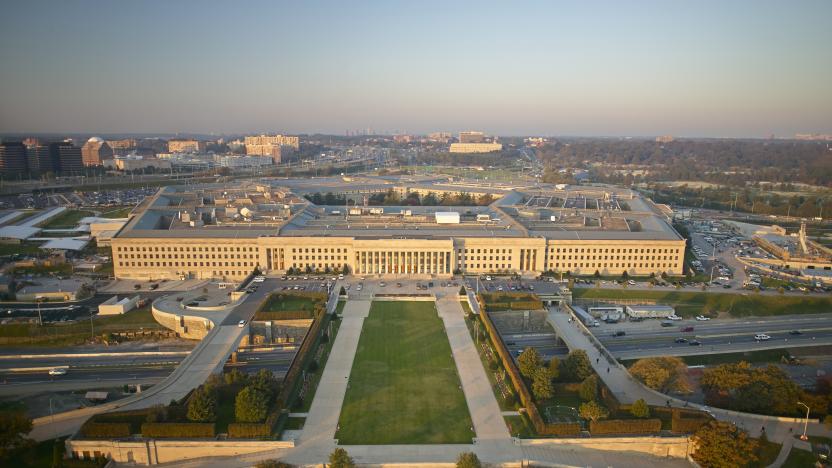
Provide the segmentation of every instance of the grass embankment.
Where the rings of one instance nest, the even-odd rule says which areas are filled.
[[[776,459],[781,449],[782,444],[770,441],[765,441],[757,439],[759,445],[756,452],[757,460],[747,465],[747,468],[765,468],[771,465]]]
[[[109,208],[101,213],[100,217],[109,219],[126,218],[134,208],[133,206],[126,206],[113,209]]]
[[[35,324],[10,324],[0,325],[0,346],[62,346],[82,344],[90,339],[91,331],[89,319],[85,318],[73,323],[55,324],[46,324],[42,327]],[[140,328],[145,330],[152,329],[164,329],[153,319],[149,306],[121,315],[94,317],[93,324],[96,336],[100,336],[105,333],[112,333],[136,331]]]
[[[36,255],[45,253],[45,251],[41,250],[38,244],[34,243],[0,243],[0,256],[17,255]]]
[[[336,437],[341,444],[470,444],[473,436],[471,420],[442,320],[438,316],[434,304],[429,302],[373,302],[369,316],[365,319],[350,377],[350,383],[345,396]]]
[[[573,297],[578,299],[644,300],[675,306],[677,316],[691,317],[701,314],[709,314],[726,313],[733,317],[785,315],[790,314],[807,314],[832,312],[832,297],[813,297],[762,295],[750,292],[742,294],[676,291],[653,291],[620,289],[578,288],[573,291]]]
[[[67,210],[47,221],[42,227],[46,229],[64,229],[75,228],[83,217],[94,216],[93,212],[82,210]]]

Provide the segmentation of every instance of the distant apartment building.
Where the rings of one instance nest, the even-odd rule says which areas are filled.
[[[452,143],[450,146],[450,153],[488,153],[502,150],[502,144],[498,143]]]
[[[798,140],[819,141],[832,141],[832,134],[795,134],[794,139]]]
[[[244,140],[247,155],[252,156],[267,156],[271,158],[275,164],[279,164],[282,160],[284,155],[288,152],[299,149],[299,137],[295,136],[273,135],[262,135],[258,136],[246,136]]]
[[[248,145],[269,145],[288,146],[295,150],[299,149],[299,136],[271,135],[261,135],[259,136],[245,136],[244,143],[248,148]]]
[[[400,144],[404,144],[411,143],[413,139],[411,135],[400,134],[398,135],[394,135],[392,140],[396,143]]]
[[[541,137],[530,137],[525,139],[525,142],[528,146],[533,147],[539,147],[544,146],[547,142],[548,144],[548,139]]]
[[[24,177],[28,172],[28,164],[26,146],[21,142],[5,142],[0,144],[0,174],[5,178],[13,178]]]
[[[126,154],[132,151],[135,151],[138,147],[138,141],[135,139],[122,139],[120,140],[107,140],[107,144],[108,144],[115,154]]]
[[[192,139],[173,139],[168,141],[168,151],[172,153],[201,153],[206,151],[207,147],[206,142]]]
[[[112,149],[107,142],[98,137],[92,137],[85,143],[81,149],[83,166],[101,166],[105,160],[112,159],[114,154]]]
[[[658,143],[669,143],[674,141],[674,137],[670,135],[662,135],[664,136],[660,136],[656,137],[655,141]]]
[[[480,143],[485,142],[485,136],[483,132],[475,131],[467,131],[463,132],[459,132],[459,143]]]
[[[158,170],[170,170],[172,166],[170,161],[156,158],[146,158],[139,156],[127,156],[125,157],[117,157],[105,161],[105,165],[119,171],[127,172],[148,170],[152,168]]]

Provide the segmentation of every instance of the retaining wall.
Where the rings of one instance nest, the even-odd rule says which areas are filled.
[[[67,456],[74,456],[78,458],[92,458],[96,453],[107,457],[117,463],[133,463],[141,465],[154,465],[163,463],[178,462],[210,456],[214,457],[235,456],[294,447],[294,441],[217,441],[140,439],[136,440],[82,440],[68,439],[65,443]]]

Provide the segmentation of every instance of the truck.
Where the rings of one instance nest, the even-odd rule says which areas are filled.
[[[585,326],[590,327],[600,327],[600,322],[593,317],[581,307],[577,306],[572,306],[576,316]]]

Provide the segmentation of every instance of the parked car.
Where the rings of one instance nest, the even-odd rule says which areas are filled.
[[[668,320],[676,321],[680,321],[684,319],[683,318],[676,315],[672,315],[667,317]]]
[[[698,321],[709,321],[710,319],[710,318],[703,315],[699,315],[694,318]]]

